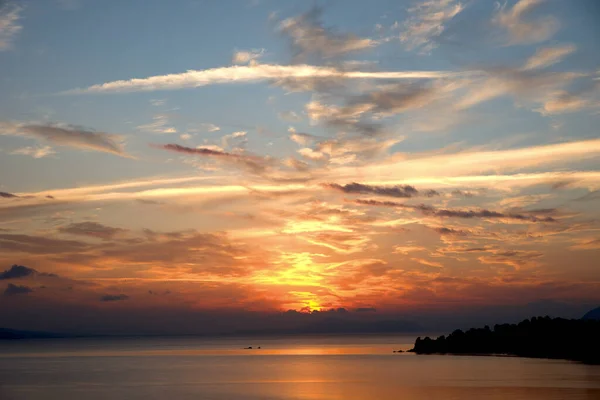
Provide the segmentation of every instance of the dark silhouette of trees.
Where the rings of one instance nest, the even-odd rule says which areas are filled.
[[[473,328],[466,331],[457,330],[446,336],[441,336],[436,339],[427,338],[417,338],[414,347],[411,351],[420,354],[470,354],[511,355],[525,357],[563,359],[579,361],[587,363],[600,364],[600,320],[570,320],[559,318],[553,319],[547,316],[527,319],[517,324],[507,324],[495,325],[492,331],[487,325],[483,328]]]

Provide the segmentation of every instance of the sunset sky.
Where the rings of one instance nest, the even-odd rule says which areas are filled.
[[[1,327],[87,332],[205,332],[287,326],[282,315],[300,320],[312,314],[342,314],[370,320],[455,315],[468,310],[528,310],[532,304],[546,304],[557,313],[579,312],[600,302],[600,55],[598,51],[600,4],[594,0],[430,0],[410,1],[142,0],[120,1],[63,0],[0,1],[0,294]]]

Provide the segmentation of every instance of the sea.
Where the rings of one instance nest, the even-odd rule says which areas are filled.
[[[480,356],[420,355],[397,351],[410,349],[416,337],[410,336],[329,336],[220,338],[176,337],[160,338],[44,339],[0,342],[0,400],[64,400],[69,399],[102,400],[186,400],[398,400],[428,399],[451,400],[509,399],[513,400],[600,399],[600,367],[567,361],[510,357]]]

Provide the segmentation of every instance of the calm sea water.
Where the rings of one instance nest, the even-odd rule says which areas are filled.
[[[0,343],[0,400],[129,399],[266,400],[311,400],[472,399],[545,399],[600,399],[600,366],[590,366],[564,361],[514,358],[510,357],[423,356],[391,352],[400,349],[405,350],[411,347],[415,337],[349,337],[339,337],[219,339],[177,338],[45,340]],[[252,345],[254,350],[243,350]]]

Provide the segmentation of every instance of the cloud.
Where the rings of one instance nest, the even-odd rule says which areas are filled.
[[[414,6],[408,9],[409,18],[403,24],[402,31],[400,34],[400,39],[405,45],[408,50],[417,50],[421,53],[427,54],[437,47],[436,39],[440,37],[445,30],[446,24],[463,10],[464,6],[461,2],[454,0],[425,0],[418,3]]]
[[[445,227],[433,227],[434,231],[435,231],[441,235],[456,236],[467,236],[471,233],[468,231]]]
[[[511,8],[507,9],[506,3],[500,7],[492,21],[506,30],[508,35],[507,45],[521,45],[542,42],[552,37],[558,31],[560,24],[558,20],[551,16],[544,16],[536,18],[527,18],[528,14],[541,4],[546,0],[520,0]]]
[[[123,301],[129,299],[129,296],[128,296],[124,294],[112,295],[108,294],[100,297],[100,301],[102,302],[106,302]]]
[[[442,113],[437,108],[448,108],[453,106],[447,103],[451,98],[452,94],[465,86],[465,79],[451,80],[438,79],[434,80],[415,81],[407,83],[388,83],[380,86],[368,93],[348,95],[343,93],[344,102],[342,106],[325,104],[317,99],[307,103],[305,107],[306,112],[312,123],[323,122],[328,126],[342,131],[349,130],[356,131],[368,136],[373,136],[385,130],[382,121],[385,118],[410,111],[417,111],[424,112],[428,107],[439,106],[433,111],[437,115]],[[427,114],[427,123],[431,126],[431,112]],[[421,126],[428,125],[421,122]]]
[[[42,158],[57,153],[49,146],[42,146],[36,147],[26,146],[28,147],[23,147],[15,150],[10,153],[16,155],[27,155],[32,157],[36,159]]]
[[[97,238],[104,240],[110,240],[127,231],[124,229],[111,227],[95,222],[81,222],[79,223],[72,223],[66,226],[61,227],[57,230],[62,233]]]
[[[431,197],[440,195],[440,193],[434,190],[428,190],[424,192],[420,192],[414,187],[410,185],[382,186],[367,185],[354,182],[346,185],[341,185],[334,183],[325,184],[322,186],[345,193],[356,194],[374,194],[384,196],[402,198],[409,198],[419,196]]]
[[[231,61],[235,64],[247,64],[253,61],[255,61],[262,57],[265,53],[265,49],[241,51],[235,51]]]
[[[394,249],[393,253],[397,254],[408,255],[413,252],[420,252],[427,251],[426,247],[421,246],[411,245],[405,245],[403,246],[398,246],[394,247]]]
[[[282,112],[278,113],[279,118],[282,120],[290,122],[298,122],[302,120],[302,119],[296,112],[292,111],[284,111],[286,112]]]
[[[360,172],[362,176],[376,176],[378,180],[365,183],[374,184],[381,182],[400,182],[404,184],[423,184],[440,183],[439,178],[450,179],[464,174],[464,182],[477,183],[481,184],[511,180],[515,183],[519,180],[558,180],[562,172],[534,173],[529,173],[510,175],[497,175],[499,171],[522,171],[528,168],[539,168],[550,165],[567,165],[575,160],[589,160],[600,156],[600,139],[595,139],[577,141],[502,150],[487,150],[479,148],[450,153],[418,156],[413,154],[410,158],[397,153],[395,159],[378,163],[374,162],[361,168]],[[354,180],[357,175],[355,168],[345,167],[336,170],[332,178],[336,180]],[[597,172],[589,171],[579,171],[581,178],[597,176]],[[562,180],[568,179],[568,172]],[[421,178],[414,179],[415,175]]]
[[[372,105],[367,103],[362,103],[350,104],[343,107],[339,107],[334,105],[327,105],[315,100],[314,100],[306,104],[305,108],[306,112],[313,123],[322,121],[328,126],[336,129],[356,131],[367,136],[374,136],[382,131],[382,125],[377,123],[360,121],[363,115],[372,109]]]
[[[572,93],[562,90],[555,91],[545,100],[541,107],[535,110],[543,115],[553,115],[576,112],[586,109],[600,108],[600,100],[598,100],[597,94],[600,94],[600,85],[598,84],[586,87],[578,92]]]
[[[4,292],[5,297],[6,296],[10,296],[22,294],[27,294],[33,292],[33,289],[29,288],[30,287],[24,286],[16,285],[9,283],[7,287]]]
[[[514,250],[492,249],[485,250],[491,255],[480,256],[478,259],[482,264],[502,264],[510,266],[517,270],[525,266],[533,266],[537,265],[537,260],[543,256],[543,253],[536,251]]]
[[[361,307],[357,308],[353,311],[361,313],[366,312],[366,313],[375,312],[377,311],[376,308],[372,307]]]
[[[459,197],[471,198],[477,196],[477,192],[461,190],[457,189],[452,191],[452,196]]]
[[[6,252],[19,252],[31,254],[53,254],[75,252],[82,251],[88,248],[87,244],[76,241],[56,239],[48,237],[36,236],[21,234],[0,234],[0,248]]]
[[[152,99],[149,101],[152,106],[158,107],[166,105],[167,101],[164,99]]]
[[[364,108],[368,108],[369,111],[384,116],[389,116],[405,112],[409,110],[422,108],[449,95],[462,87],[461,82],[457,81],[448,82],[443,80],[436,80],[432,81],[393,84],[389,84],[380,89],[374,91],[365,95],[358,96],[349,100],[349,105],[356,107],[360,104]]]
[[[157,133],[166,134],[173,133],[177,133],[177,130],[173,127],[169,125],[169,116],[165,114],[157,114],[153,116],[153,122],[151,123],[138,126],[136,128],[143,131],[147,131]]]
[[[57,145],[89,150],[109,153],[125,157],[129,157],[125,152],[122,143],[122,136],[89,130],[72,125],[58,124],[12,123],[14,122],[0,122],[0,135],[6,135],[30,137],[43,140],[48,141]]]
[[[253,172],[258,173],[264,172],[267,166],[265,159],[255,156],[250,156],[231,153],[223,151],[210,149],[205,147],[193,148],[183,146],[176,144],[167,144],[165,145],[154,145],[152,146],[161,149],[184,154],[211,157],[231,161],[237,164],[245,166]]]
[[[66,94],[135,92],[144,91],[169,90],[200,87],[208,85],[270,81],[279,81],[287,79],[381,79],[385,80],[404,79],[428,79],[457,76],[465,74],[446,71],[383,71],[377,72],[345,71],[330,67],[322,67],[303,64],[299,65],[284,65],[258,64],[260,65],[222,67],[204,70],[190,70],[184,73],[163,75],[149,77],[115,81],[94,85],[87,88],[70,90],[64,93]]]
[[[480,210],[458,210],[440,209],[433,212],[433,215],[439,217],[453,217],[470,219],[471,218],[500,219],[506,219],[535,222],[556,222],[556,219],[549,217],[538,217],[534,215],[527,215],[516,213],[503,213],[484,209]]]
[[[81,258],[74,258],[79,263],[84,262],[90,265],[114,265],[121,264],[143,266],[154,268],[158,265],[169,267],[161,271],[162,267],[157,270],[161,277],[165,274],[190,280],[210,279],[239,276],[248,276],[256,266],[264,266],[267,261],[263,253],[259,258],[254,256],[258,251],[238,242],[232,240],[228,235],[221,233],[208,234],[197,232],[193,230],[168,232],[158,232],[150,230],[145,230],[144,235],[134,242],[124,242],[96,245],[96,252],[81,254]],[[65,262],[73,262],[73,256],[65,253],[64,258]]]
[[[37,272],[36,270],[23,266],[17,265],[13,265],[10,269],[0,273],[0,280],[16,279],[30,276],[36,274]]]
[[[485,219],[498,219],[519,221],[528,222],[537,222],[552,223],[557,220],[549,216],[545,217],[541,217],[531,214],[509,213],[498,212],[485,209],[473,210],[437,209],[435,207],[423,204],[413,205],[389,201],[363,200],[358,199],[353,202],[360,205],[375,206],[394,207],[415,210],[420,212],[424,215],[428,216],[446,218],[453,218],[474,219],[478,218]]]
[[[426,259],[420,258],[411,258],[411,260],[423,265],[430,267],[437,268],[444,268],[443,264],[442,264],[438,262]]]
[[[312,150],[329,158],[328,162],[332,165],[339,165],[354,164],[385,156],[389,151],[391,147],[405,139],[403,137],[395,135],[394,137],[386,139],[382,136],[376,137],[365,136],[355,137],[341,137],[333,139],[327,139],[319,141],[313,146]],[[357,169],[353,169],[354,173],[350,174],[354,176]]]
[[[578,239],[576,244],[570,247],[570,249],[575,250],[596,250],[600,249],[600,239],[596,238],[581,238],[583,239]]]
[[[310,148],[302,148],[298,150],[298,153],[302,156],[311,160],[322,160],[326,158],[326,156],[323,152],[316,151]]]
[[[247,131],[237,131],[227,135],[224,135],[221,139],[223,148],[232,148],[237,151],[244,149],[247,143]]]
[[[291,133],[289,137],[290,139],[291,140],[300,145],[305,146],[318,140],[318,137],[315,136],[310,134],[297,132],[294,128],[290,128],[288,131]]]
[[[39,272],[35,269],[24,266],[18,265],[13,265],[11,268],[0,273],[0,280],[17,279],[29,277],[33,276],[36,277],[46,277],[57,278],[58,275],[50,273]]]
[[[320,20],[322,13],[322,9],[314,6],[311,10],[299,16],[286,19],[280,23],[279,27],[280,31],[291,39],[296,58],[301,58],[313,54],[325,58],[329,58],[354,52],[363,51],[378,45],[376,41],[366,38],[361,38],[349,33],[336,33],[324,28]]]
[[[0,51],[4,51],[10,49],[13,41],[15,37],[22,29],[20,22],[22,7],[12,3],[0,3]]]
[[[504,69],[488,70],[483,77],[475,78],[469,83],[469,89],[465,95],[456,100],[454,107],[456,111],[464,110],[485,102],[505,96],[511,96],[520,107],[529,103],[536,105],[544,103],[553,93],[566,87],[576,79],[583,78],[587,74],[572,72],[562,72],[516,69]]]
[[[5,192],[0,192],[0,198],[15,198],[20,197],[16,195],[11,193]]]
[[[566,56],[576,51],[577,47],[571,44],[552,47],[546,47],[538,49],[535,54],[528,59],[523,68],[525,70],[545,68],[560,62]]]
[[[204,123],[200,125],[204,128],[202,129],[204,129],[209,132],[215,132],[220,130],[222,129],[218,126],[214,124],[210,123]]]
[[[328,248],[338,253],[345,254],[350,254],[365,251],[369,246],[369,238],[364,235],[359,233],[345,232],[328,231],[323,226],[321,231],[317,232],[297,233],[298,237],[312,244]]]

